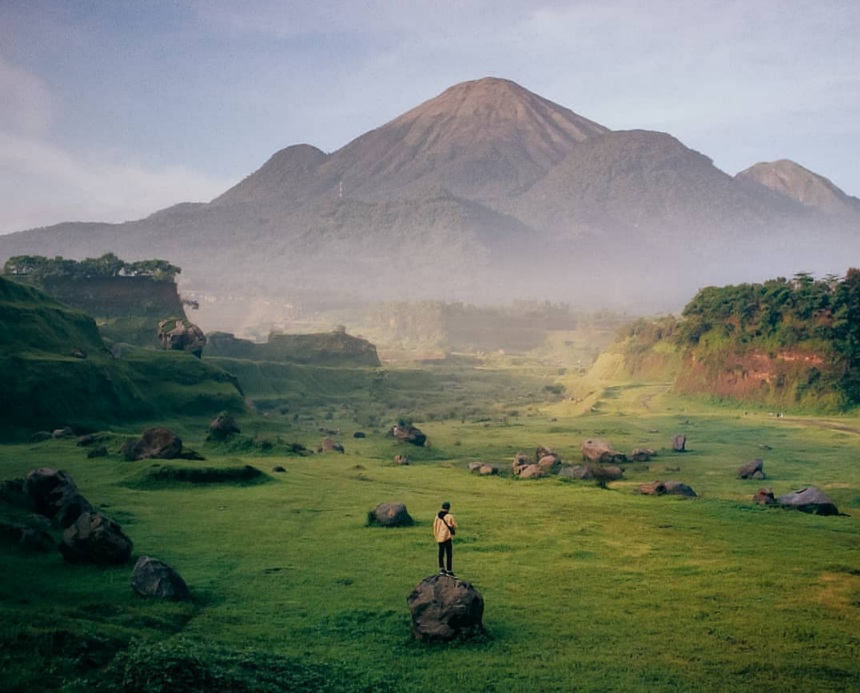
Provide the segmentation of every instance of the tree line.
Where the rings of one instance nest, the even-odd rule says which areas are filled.
[[[36,255],[21,255],[12,257],[5,262],[3,270],[5,275],[13,276],[40,284],[45,278],[60,278],[76,280],[98,278],[127,277],[148,277],[157,282],[173,282],[176,276],[182,272],[180,268],[160,259],[153,259],[130,262],[123,261],[113,253],[107,253],[97,258],[88,258],[78,261],[57,256],[52,258]]]

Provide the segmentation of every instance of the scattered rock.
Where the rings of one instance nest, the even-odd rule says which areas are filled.
[[[768,488],[764,487],[759,489],[753,497],[753,503],[761,505],[773,505],[778,504],[773,492]]]
[[[241,433],[240,427],[234,417],[224,412],[220,413],[210,422],[208,439],[217,441],[224,440],[233,435]]]
[[[684,483],[677,481],[655,481],[642,484],[636,489],[636,493],[643,495],[678,495],[686,497],[698,497],[693,489]]]
[[[414,638],[424,642],[449,641],[459,638],[465,639],[481,635],[484,631],[482,621],[484,606],[483,598],[479,591],[469,583],[451,576],[435,575],[423,580],[407,597],[407,603],[411,611],[412,621],[411,631]]]
[[[794,492],[780,496],[777,500],[778,504],[783,507],[796,509],[808,513],[820,515],[838,515],[839,511],[835,505],[820,489],[813,487],[807,487]]]
[[[38,551],[42,552],[54,549],[56,549],[56,542],[47,531],[24,525],[15,523],[0,523],[0,542],[9,543],[13,544],[26,551]]]
[[[64,558],[70,562],[86,562],[100,565],[121,564],[129,560],[133,547],[132,541],[123,533],[119,524],[99,512],[84,512],[79,515],[75,522],[66,528],[59,549]]]
[[[687,439],[684,434],[678,434],[673,437],[672,442],[672,447],[674,451],[679,452],[685,452]]]
[[[142,555],[137,561],[132,572],[131,585],[134,592],[144,597],[155,597],[178,601],[188,601],[192,598],[186,583],[176,570],[157,558]]]
[[[738,478],[743,479],[764,479],[765,475],[763,471],[763,460],[759,457],[740,466],[737,471]]]
[[[409,514],[405,505],[400,502],[388,502],[377,505],[368,516],[369,524],[387,527],[396,527],[411,526],[414,524],[414,520]]]
[[[648,461],[657,454],[654,450],[647,448],[635,448],[631,453],[631,460],[635,462],[646,462]]]
[[[74,523],[80,514],[87,512],[92,512],[93,508],[89,501],[80,494],[72,477],[65,471],[44,467],[31,470],[28,474],[23,485],[23,491],[29,498],[36,513],[53,520],[58,527],[65,528]]]
[[[625,454],[613,450],[608,442],[602,439],[587,439],[581,445],[581,450],[583,459],[590,462],[604,464],[624,462],[628,459]]]
[[[326,452],[333,452],[344,453],[345,451],[343,446],[339,443],[329,437],[325,437],[317,451],[321,453]]]
[[[393,437],[397,440],[419,446],[424,446],[428,437],[418,428],[410,424],[401,423],[396,425],[390,430],[389,435]]]
[[[520,468],[518,475],[520,479],[533,479],[542,478],[548,475],[548,473],[538,465],[534,463],[530,464]]]
[[[202,351],[207,342],[206,334],[196,325],[186,320],[179,318],[169,318],[158,322],[157,335],[164,350],[171,350],[188,351],[198,358],[202,357]]]

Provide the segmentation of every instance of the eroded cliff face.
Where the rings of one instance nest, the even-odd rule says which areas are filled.
[[[118,277],[102,278],[98,277],[86,279],[44,278],[44,289],[53,296],[62,302],[85,311],[97,319],[102,318],[149,317],[161,319],[169,316],[184,317],[184,311],[175,282],[155,281],[148,277]]]
[[[705,395],[747,402],[780,405],[802,404],[806,399],[811,403],[837,406],[839,397],[835,384],[844,373],[844,367],[821,354],[804,349],[787,349],[772,353],[759,349],[752,349],[743,353],[727,351],[703,356],[693,353],[686,358],[675,382],[675,390],[684,394]]]

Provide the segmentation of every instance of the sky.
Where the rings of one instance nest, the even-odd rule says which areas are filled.
[[[141,218],[178,202],[207,202],[258,169],[277,150],[303,142],[331,152],[458,83],[489,76],[506,78],[613,130],[644,129],[668,132],[731,175],[756,163],[788,158],[827,178],[849,194],[860,197],[860,4],[855,0],[575,0],[566,2],[503,0],[0,0],[0,234],[67,221],[123,221]]]

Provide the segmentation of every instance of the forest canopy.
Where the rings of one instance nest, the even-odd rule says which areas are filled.
[[[79,261],[64,258],[59,256],[52,258],[36,255],[21,255],[12,257],[4,263],[3,274],[29,280],[37,283],[47,278],[61,278],[77,280],[83,279],[121,277],[148,277],[155,281],[164,282],[172,282],[181,269],[162,259],[153,259],[130,262],[125,262],[112,253],[107,253],[98,258],[89,258]]]

